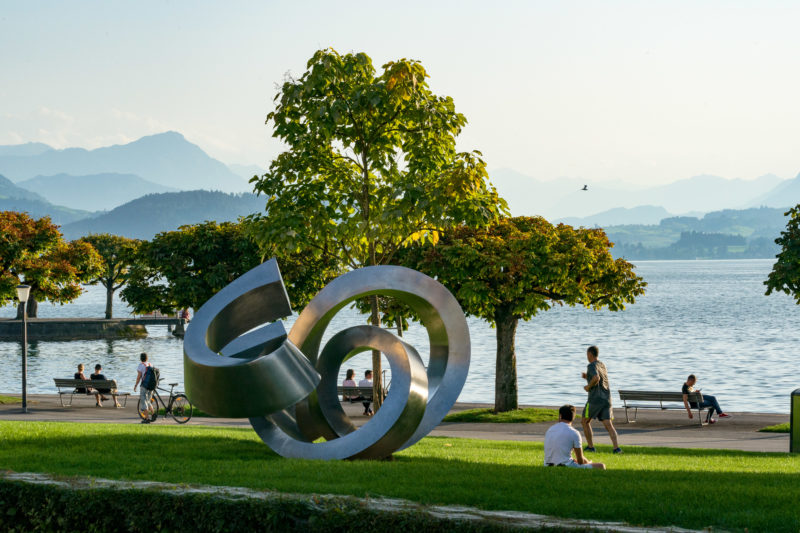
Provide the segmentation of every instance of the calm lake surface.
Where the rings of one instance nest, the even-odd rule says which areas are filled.
[[[586,399],[580,374],[586,367],[585,348],[592,343],[600,346],[600,358],[607,364],[616,405],[618,388],[678,391],[689,372],[697,374],[699,388],[718,397],[724,410],[788,413],[790,392],[800,386],[797,351],[800,344],[800,308],[785,294],[764,295],[763,281],[771,269],[773,260],[738,260],[734,261],[653,261],[637,263],[637,272],[649,283],[646,295],[623,312],[593,311],[559,306],[519,326],[516,340],[520,403],[554,405],[569,402],[580,406]],[[149,327],[149,338],[137,340],[50,342],[31,343],[29,350],[29,393],[54,393],[53,377],[71,377],[78,363],[85,363],[88,375],[97,362],[103,364],[105,376],[118,380],[122,389],[131,391],[135,378],[139,352],[147,351],[167,382],[183,380],[182,341],[171,336],[164,327]],[[469,377],[459,401],[492,403],[494,399],[495,332],[482,320],[469,319],[472,342],[472,360]],[[39,304],[40,317],[100,317],[104,313],[105,295],[100,287],[87,287],[87,292],[72,304],[61,306]],[[21,344],[0,341],[0,392],[20,392]],[[328,337],[345,327],[365,323],[365,318],[348,309],[342,311],[328,329]],[[414,326],[404,337],[418,349],[423,358],[427,357],[426,333],[420,326]],[[370,364],[370,355],[361,353],[346,363],[345,368],[355,368],[359,376]],[[130,310],[118,300],[114,316],[127,316]],[[13,307],[0,308],[0,317],[14,316]],[[295,317],[285,320],[288,330]]]

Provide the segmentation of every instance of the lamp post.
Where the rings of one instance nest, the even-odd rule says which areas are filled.
[[[22,305],[22,347],[23,351],[22,364],[22,412],[27,414],[27,353],[28,349],[27,336],[27,302],[31,288],[29,285],[20,284],[16,288],[18,298]]]

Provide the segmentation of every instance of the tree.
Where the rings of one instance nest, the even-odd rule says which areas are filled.
[[[105,287],[107,292],[105,318],[110,320],[113,316],[113,294],[128,281],[131,266],[135,258],[135,253],[140,241],[110,234],[92,234],[79,240],[88,243],[94,247],[101,256],[103,265],[101,272],[91,280],[91,284],[100,283]]]
[[[556,305],[580,305],[594,309],[607,308],[613,311],[623,310],[626,303],[633,303],[636,296],[643,294],[646,283],[633,273],[633,265],[622,259],[613,259],[609,250],[612,246],[602,229],[575,228],[562,224],[554,226],[541,217],[504,218],[487,229],[460,227],[444,233],[437,245],[413,246],[400,253],[400,263],[434,276],[453,292],[467,314],[485,319],[496,329],[497,348],[496,361],[495,412],[509,411],[518,407],[515,341],[516,330],[519,320],[528,320]]]
[[[122,296],[133,308],[135,312],[168,311],[185,308],[197,309],[218,291],[272,255],[275,250],[268,246],[261,249],[250,236],[244,224],[229,222],[208,222],[183,226],[176,231],[158,233],[152,241],[141,243],[127,286],[122,291]],[[337,273],[318,261],[307,261],[303,256],[278,256],[279,265],[294,308],[301,308]]]
[[[28,316],[35,318],[38,314],[38,302],[45,300],[63,304],[76,299],[83,291],[81,284],[87,282],[100,271],[101,258],[90,244],[81,242],[65,242],[57,226],[52,223],[49,217],[34,219],[23,213],[3,210],[0,214],[0,306],[16,298],[15,286],[23,282],[31,286],[27,309]],[[22,305],[18,309],[18,318],[22,318]]]
[[[342,55],[331,49],[316,51],[300,78],[287,80],[275,98],[277,108],[266,117],[274,126],[274,135],[289,147],[273,160],[266,174],[253,180],[256,191],[267,196],[266,214],[252,219],[258,223],[254,233],[259,242],[271,243],[293,253],[301,252],[317,258],[333,257],[338,264],[350,268],[391,263],[397,250],[412,242],[436,242],[442,230],[457,224],[486,225],[508,208],[487,180],[486,168],[479,152],[456,152],[456,139],[467,119],[456,111],[452,98],[433,94],[426,80],[429,76],[419,61],[403,59],[385,64],[378,73],[366,53]],[[381,404],[380,352],[372,352],[376,405]],[[370,298],[370,320],[373,325],[381,325],[377,297]]]
[[[765,283],[767,287],[766,295],[770,295],[774,291],[779,291],[792,295],[800,306],[800,203],[784,214],[790,217],[785,230],[781,234],[774,242],[782,248],[777,256],[777,260]]]

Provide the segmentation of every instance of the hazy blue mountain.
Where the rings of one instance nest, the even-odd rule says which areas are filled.
[[[61,225],[87,218],[93,214],[91,212],[69,208],[52,204],[44,200],[12,198],[4,198],[0,197],[0,211],[13,211],[24,212],[34,218],[40,218],[48,215],[54,223]]]
[[[0,198],[4,198],[6,199],[11,198],[32,200],[41,201],[46,201],[45,198],[36,193],[19,186],[18,186],[5,177],[0,174]]]
[[[229,164],[228,166],[232,172],[241,177],[246,181],[250,182],[248,181],[255,175],[259,176],[263,175],[266,171],[265,169],[257,165],[249,165]]]
[[[208,220],[214,220],[219,222],[236,220],[241,216],[263,211],[267,200],[248,193],[240,194],[228,194],[216,191],[195,190],[170,193],[150,194],[127,203],[99,216],[78,221],[64,226],[62,230],[66,238],[73,239],[93,233],[109,233],[133,238],[150,239],[159,232],[174,230],[183,225],[196,223]]]
[[[780,183],[769,192],[757,197],[747,205],[755,207],[764,206],[768,207],[785,208],[791,207],[800,204],[800,173],[793,179],[787,180]]]
[[[661,206],[639,206],[632,208],[616,208],[585,217],[569,217],[555,220],[556,223],[561,222],[574,226],[593,227],[597,226],[602,227],[620,225],[636,224],[651,225],[658,224],[662,219],[674,216]]]
[[[74,176],[66,174],[59,174],[51,176],[38,176],[31,179],[18,182],[18,186],[38,193],[52,203],[58,203],[72,208],[90,210],[108,210],[140,197],[146,194],[176,191],[176,189],[151,182],[132,174],[105,173],[83,176]]]
[[[499,169],[489,173],[501,196],[508,200],[513,215],[542,215],[549,219],[572,217],[584,218],[594,213],[601,213],[618,207],[631,208],[644,205],[659,206],[672,213],[706,212],[750,205],[753,199],[770,191],[784,181],[776,175],[768,174],[752,180],[728,179],[716,176],[701,175],[667,184],[647,187],[618,181],[606,181],[594,183],[577,178],[563,178],[551,181],[542,181],[509,169]],[[581,190],[585,184],[588,190]]]
[[[208,156],[202,149],[186,140],[179,132],[167,132],[145,137],[124,145],[116,145],[90,150],[79,148],[46,151],[35,155],[14,155],[0,156],[0,172],[14,181],[21,181],[41,175],[48,176],[62,173],[79,176],[108,173],[134,174],[162,186],[186,190],[202,189],[235,192],[248,190],[248,184],[221,162]]]
[[[0,146],[0,156],[34,156],[54,149],[47,144],[35,142],[30,142],[25,144],[15,145],[10,145]]]

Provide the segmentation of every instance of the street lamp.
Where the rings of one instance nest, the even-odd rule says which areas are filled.
[[[28,285],[21,284],[16,287],[17,296],[22,305],[22,346],[23,350],[22,367],[22,412],[27,414],[27,353],[28,349],[27,336],[27,303],[31,287]]]

